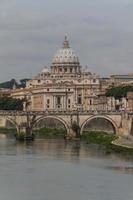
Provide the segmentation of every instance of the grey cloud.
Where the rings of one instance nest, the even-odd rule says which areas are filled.
[[[121,74],[122,73],[129,73],[133,72],[133,58],[132,60],[133,50],[132,44],[133,38],[133,28],[132,24],[133,14],[132,9],[127,6],[127,1],[117,0],[112,2],[101,0],[93,2],[87,0],[83,0],[83,2],[74,0],[65,2],[64,0],[60,1],[58,0],[46,2],[45,6],[45,1],[39,0],[33,3],[31,0],[18,0],[13,0],[11,4],[10,0],[0,1],[1,6],[0,9],[3,13],[0,17],[0,69],[2,73],[0,75],[0,81],[9,79],[13,77],[18,78],[28,77],[37,73],[42,69],[44,65],[50,66],[52,61],[53,56],[57,49],[61,47],[65,35],[67,34],[70,40],[70,45],[77,53],[81,62],[82,66],[88,66],[88,69],[93,72],[99,73],[103,76],[113,73]],[[32,7],[29,9],[30,2]],[[75,6],[75,2],[77,2],[76,7]]]

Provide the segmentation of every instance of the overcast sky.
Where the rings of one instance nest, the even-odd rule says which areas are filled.
[[[55,52],[61,47],[65,35],[67,35],[70,41],[70,45],[76,52],[79,57],[80,62],[83,67],[87,66],[89,71],[99,74],[102,76],[108,76],[111,74],[124,74],[133,73],[133,0],[0,0],[0,82],[14,78],[18,79],[32,77],[40,72],[44,66],[50,66]]]

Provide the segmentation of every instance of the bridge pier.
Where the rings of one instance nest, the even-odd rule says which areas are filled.
[[[132,123],[132,117],[126,114],[125,113],[122,117],[121,128],[120,127],[121,131],[120,129],[122,136],[128,137],[127,136],[131,135]]]
[[[67,138],[68,139],[72,139],[76,137],[76,133],[71,129],[73,128],[69,128],[67,131],[66,139]]]
[[[17,140],[33,140],[34,138],[34,134],[32,133],[32,129],[29,127],[25,127],[27,126],[23,127],[19,126],[17,130],[17,132],[15,136]]]

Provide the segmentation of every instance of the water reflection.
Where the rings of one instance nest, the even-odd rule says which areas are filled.
[[[120,173],[133,173],[133,168],[131,165],[133,159],[126,157],[128,156],[118,155],[113,153],[109,154],[106,154],[104,150],[100,147],[97,145],[87,145],[78,141],[74,142],[69,141],[67,142],[63,140],[49,139],[38,139],[33,142],[29,142],[21,143],[15,142],[16,151],[16,155],[32,155],[32,157],[37,156],[46,157],[50,160],[60,160],[65,162],[76,163],[85,164],[94,168],[103,168],[107,170],[112,170],[116,171]],[[131,166],[127,166],[128,163]]]
[[[117,171],[121,173],[126,173],[133,174],[133,166],[107,166],[106,169]],[[121,162],[121,164],[122,164],[122,163]]]
[[[12,138],[6,137],[2,135],[0,139],[0,196],[2,200],[68,200],[68,199],[77,200],[126,200],[124,199],[133,200],[133,195],[132,190],[133,180],[132,176],[133,170],[133,160],[126,157],[114,154],[105,154],[102,148],[96,145],[85,145],[84,143],[76,142],[67,142],[63,140],[44,139],[36,140],[33,142],[29,142],[21,143],[17,142]]]
[[[6,139],[7,137],[7,135],[1,133],[0,135],[0,139]]]

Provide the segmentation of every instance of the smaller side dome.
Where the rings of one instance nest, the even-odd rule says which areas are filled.
[[[45,66],[41,72],[42,73],[48,73],[50,71],[48,67]]]

